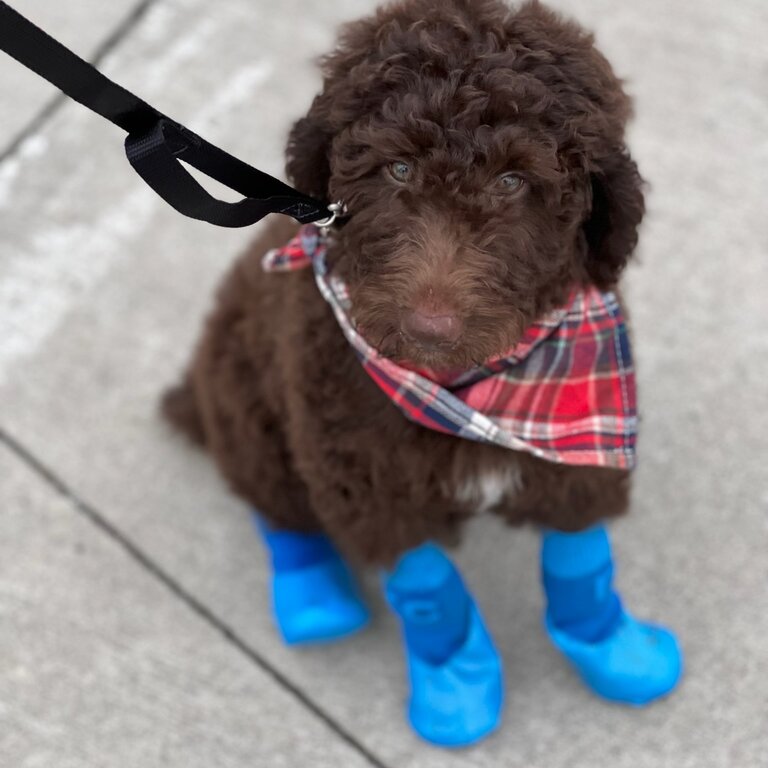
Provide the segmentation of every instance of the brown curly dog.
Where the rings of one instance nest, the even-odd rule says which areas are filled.
[[[163,401],[169,420],[206,447],[235,491],[262,514],[261,530],[272,557],[274,615],[283,638],[291,644],[340,637],[362,627],[369,617],[337,548],[354,560],[386,568],[386,597],[402,622],[410,680],[409,719],[418,734],[434,743],[453,747],[473,743],[498,726],[503,700],[502,663],[459,572],[433,542],[455,542],[464,520],[489,509],[513,524],[532,522],[542,528],[541,574],[546,596],[546,633],[591,689],[602,697],[639,706],[670,693],[681,675],[681,652],[672,632],[632,618],[613,589],[609,538],[598,522],[626,511],[634,445],[634,377],[615,286],[635,247],[644,208],[641,177],[623,142],[630,101],[589,34],[533,1],[512,10],[500,0],[400,0],[343,29],[338,46],[323,62],[324,84],[306,116],[294,125],[288,143],[287,174],[302,193],[346,203],[347,214],[326,237],[282,220],[268,226],[226,276],[186,377]],[[541,446],[557,433],[563,453],[548,454]],[[494,392],[482,411],[470,393]],[[585,411],[583,405],[604,400],[619,406]],[[276,273],[265,269],[298,265],[315,268]],[[493,426],[515,424],[503,440]],[[551,379],[564,363],[570,377]],[[562,417],[579,411],[579,425]]]

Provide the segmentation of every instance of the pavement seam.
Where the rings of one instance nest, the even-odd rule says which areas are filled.
[[[81,498],[52,470],[6,430],[0,426],[0,441],[21,461],[57,493],[72,504],[76,511],[122,548],[124,552],[149,573],[194,613],[219,633],[224,640],[257,666],[277,684],[289,693],[307,710],[320,720],[344,742],[375,768],[390,768],[303,691],[256,651],[229,626],[178,582],[137,545],[126,536],[93,506]]]
[[[14,156],[25,141],[32,136],[41,131],[63,104],[71,99],[63,93],[59,92],[54,96],[33,116],[0,153],[0,164]],[[151,6],[156,4],[160,0],[141,0],[122,20],[97,47],[91,57],[84,59],[97,68],[106,56],[110,54],[123,39],[141,20]],[[44,30],[55,38],[57,30]],[[20,63],[12,59],[17,66],[24,67]]]

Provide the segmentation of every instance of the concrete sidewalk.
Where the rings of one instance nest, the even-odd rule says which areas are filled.
[[[122,157],[120,132],[56,93],[0,54],[0,592],[0,764],[1,768],[373,766],[392,768],[768,768],[768,298],[768,118],[767,7],[763,1],[618,4],[604,0],[559,0],[555,4],[590,25],[638,102],[631,145],[651,188],[639,262],[629,276],[644,419],[633,515],[615,527],[622,588],[635,612],[674,625],[685,647],[688,673],[679,692],[664,703],[637,712],[599,702],[585,692],[542,636],[533,534],[504,532],[490,519],[476,523],[458,557],[506,661],[508,703],[502,730],[476,749],[446,753],[420,743],[403,722],[405,683],[395,623],[385,610],[372,575],[367,583],[376,618],[370,631],[342,645],[296,653],[279,644],[269,623],[265,562],[242,504],[230,496],[206,459],[173,435],[155,415],[157,395],[184,363],[217,279],[253,232],[225,231],[182,218],[144,187]],[[14,5],[84,54],[99,57],[103,71],[206,137],[269,172],[280,173],[286,128],[306,109],[319,81],[311,59],[329,47],[336,24],[371,9],[371,0],[341,0],[335,3],[170,0],[54,3],[49,0],[15,0]]]

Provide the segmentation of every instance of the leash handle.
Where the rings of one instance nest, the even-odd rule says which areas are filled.
[[[327,205],[298,191],[281,181],[253,167],[206,141],[109,79],[91,65],[0,0],[0,49],[57,87],[67,95],[126,131],[125,151],[130,163],[139,175],[154,191],[179,212],[189,217],[225,227],[243,227],[255,223],[270,213],[281,213],[292,217],[301,223],[308,223],[329,217]],[[232,203],[216,199],[183,167],[181,160],[245,197],[238,202]]]

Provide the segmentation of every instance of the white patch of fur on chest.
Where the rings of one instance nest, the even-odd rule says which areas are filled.
[[[469,477],[457,488],[456,497],[458,501],[469,505],[477,512],[485,512],[495,508],[505,499],[510,499],[521,489],[521,476],[520,469],[515,463],[507,467],[491,469]]]

